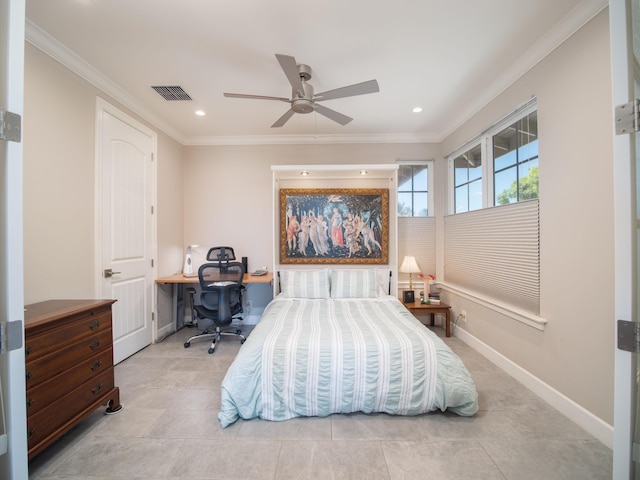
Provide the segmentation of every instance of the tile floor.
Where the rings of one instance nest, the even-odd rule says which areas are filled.
[[[253,479],[283,480],[288,479],[404,479],[501,479],[524,480],[611,479],[612,451],[454,336],[445,340],[464,361],[476,382],[480,400],[480,411],[472,419],[438,412],[415,417],[394,417],[382,414],[333,415],[327,418],[303,418],[277,423],[260,420],[239,421],[223,431],[217,420],[219,405],[219,386],[240,345],[235,339],[225,337],[212,356],[207,353],[208,344],[194,342],[189,349],[183,348],[183,341],[195,331],[187,328],[157,344],[152,345],[116,366],[116,384],[121,388],[121,400],[125,407],[119,414],[107,416],[98,410],[30,463],[30,480],[115,480],[148,479],[158,480]],[[433,330],[442,336],[442,328]]]

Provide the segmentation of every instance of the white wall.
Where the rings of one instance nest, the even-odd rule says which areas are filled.
[[[95,211],[95,146],[95,103],[98,95],[152,128],[149,124],[31,45],[26,42],[25,53],[24,174],[24,256],[25,304],[58,298],[91,298],[95,296],[94,245]],[[183,147],[162,132],[158,132],[158,192],[157,219],[159,240],[157,268],[159,275],[167,275],[179,270],[182,260],[183,205],[181,156]]]
[[[446,155],[536,94],[538,98],[539,152],[540,175],[541,315],[549,322],[542,332],[466,300],[450,294],[446,297],[456,314],[465,308],[468,322],[460,326],[472,335],[610,425],[613,421],[613,351],[614,347],[613,314],[613,177],[608,14],[604,11],[443,142],[442,149]]]
[[[272,230],[272,202],[273,194],[271,165],[372,164],[393,164],[398,159],[431,159],[438,153],[437,146],[420,144],[357,144],[336,145],[220,146],[186,147],[184,168],[185,212],[185,242],[208,246],[228,244],[234,247],[237,255],[249,257],[249,269],[264,265],[272,266],[274,246],[271,238]]]

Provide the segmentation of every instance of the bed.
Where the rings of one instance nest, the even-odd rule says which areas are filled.
[[[281,421],[302,416],[326,416],[337,413],[382,412],[393,415],[415,415],[438,410],[447,410],[463,416],[472,416],[478,411],[478,396],[473,380],[459,357],[436,335],[423,325],[393,296],[386,294],[380,284],[378,268],[303,271],[295,270],[281,272],[281,291],[266,308],[259,322],[247,339],[224,377],[221,388],[221,409],[218,418],[223,428],[240,419],[260,418],[273,421]]]

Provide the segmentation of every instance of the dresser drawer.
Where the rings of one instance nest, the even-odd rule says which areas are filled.
[[[104,351],[112,348],[112,330],[108,329],[92,336],[85,338],[74,344],[33,361],[28,361],[26,365],[26,386],[28,390],[75,366],[86,359]]]
[[[33,415],[55,401],[62,396],[108,369],[112,369],[113,365],[113,350],[110,348],[103,352],[82,362],[73,368],[42,383],[33,388],[27,390],[26,400],[27,408],[27,416]]]
[[[70,323],[65,323],[27,336],[25,342],[25,357],[27,362],[40,358],[50,353],[58,351],[65,346],[98,333],[111,329],[111,310],[104,310],[96,312],[87,312],[77,316],[77,319]]]
[[[78,416],[93,405],[93,410],[100,405],[95,403],[114,388],[113,369],[110,368],[94,378],[68,393],[35,414],[27,417],[27,438],[30,452],[37,445],[58,429]]]

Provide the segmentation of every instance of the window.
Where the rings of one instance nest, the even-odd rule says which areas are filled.
[[[447,157],[449,161],[449,215],[444,216],[444,281],[449,287],[500,311],[509,311],[513,317],[538,329],[544,329],[544,322],[540,318],[540,218],[538,196],[538,139],[537,100],[533,98],[508,116],[490,127]]]
[[[425,217],[434,214],[429,212],[430,196],[430,190],[429,186],[431,181],[429,173],[430,166],[429,161],[417,164],[400,164],[398,171],[398,187],[397,191],[398,199],[398,216],[403,217]]]
[[[450,179],[449,202],[449,213],[457,214],[494,206],[509,204],[538,198],[538,139],[537,100],[534,98],[448,156]]]
[[[505,128],[492,137],[493,152],[494,188],[494,205],[500,205],[538,198],[538,148],[537,113],[535,111]]]
[[[454,158],[453,162],[454,166],[454,213],[458,213],[476,210],[482,208],[482,168],[481,149],[480,144]]]

